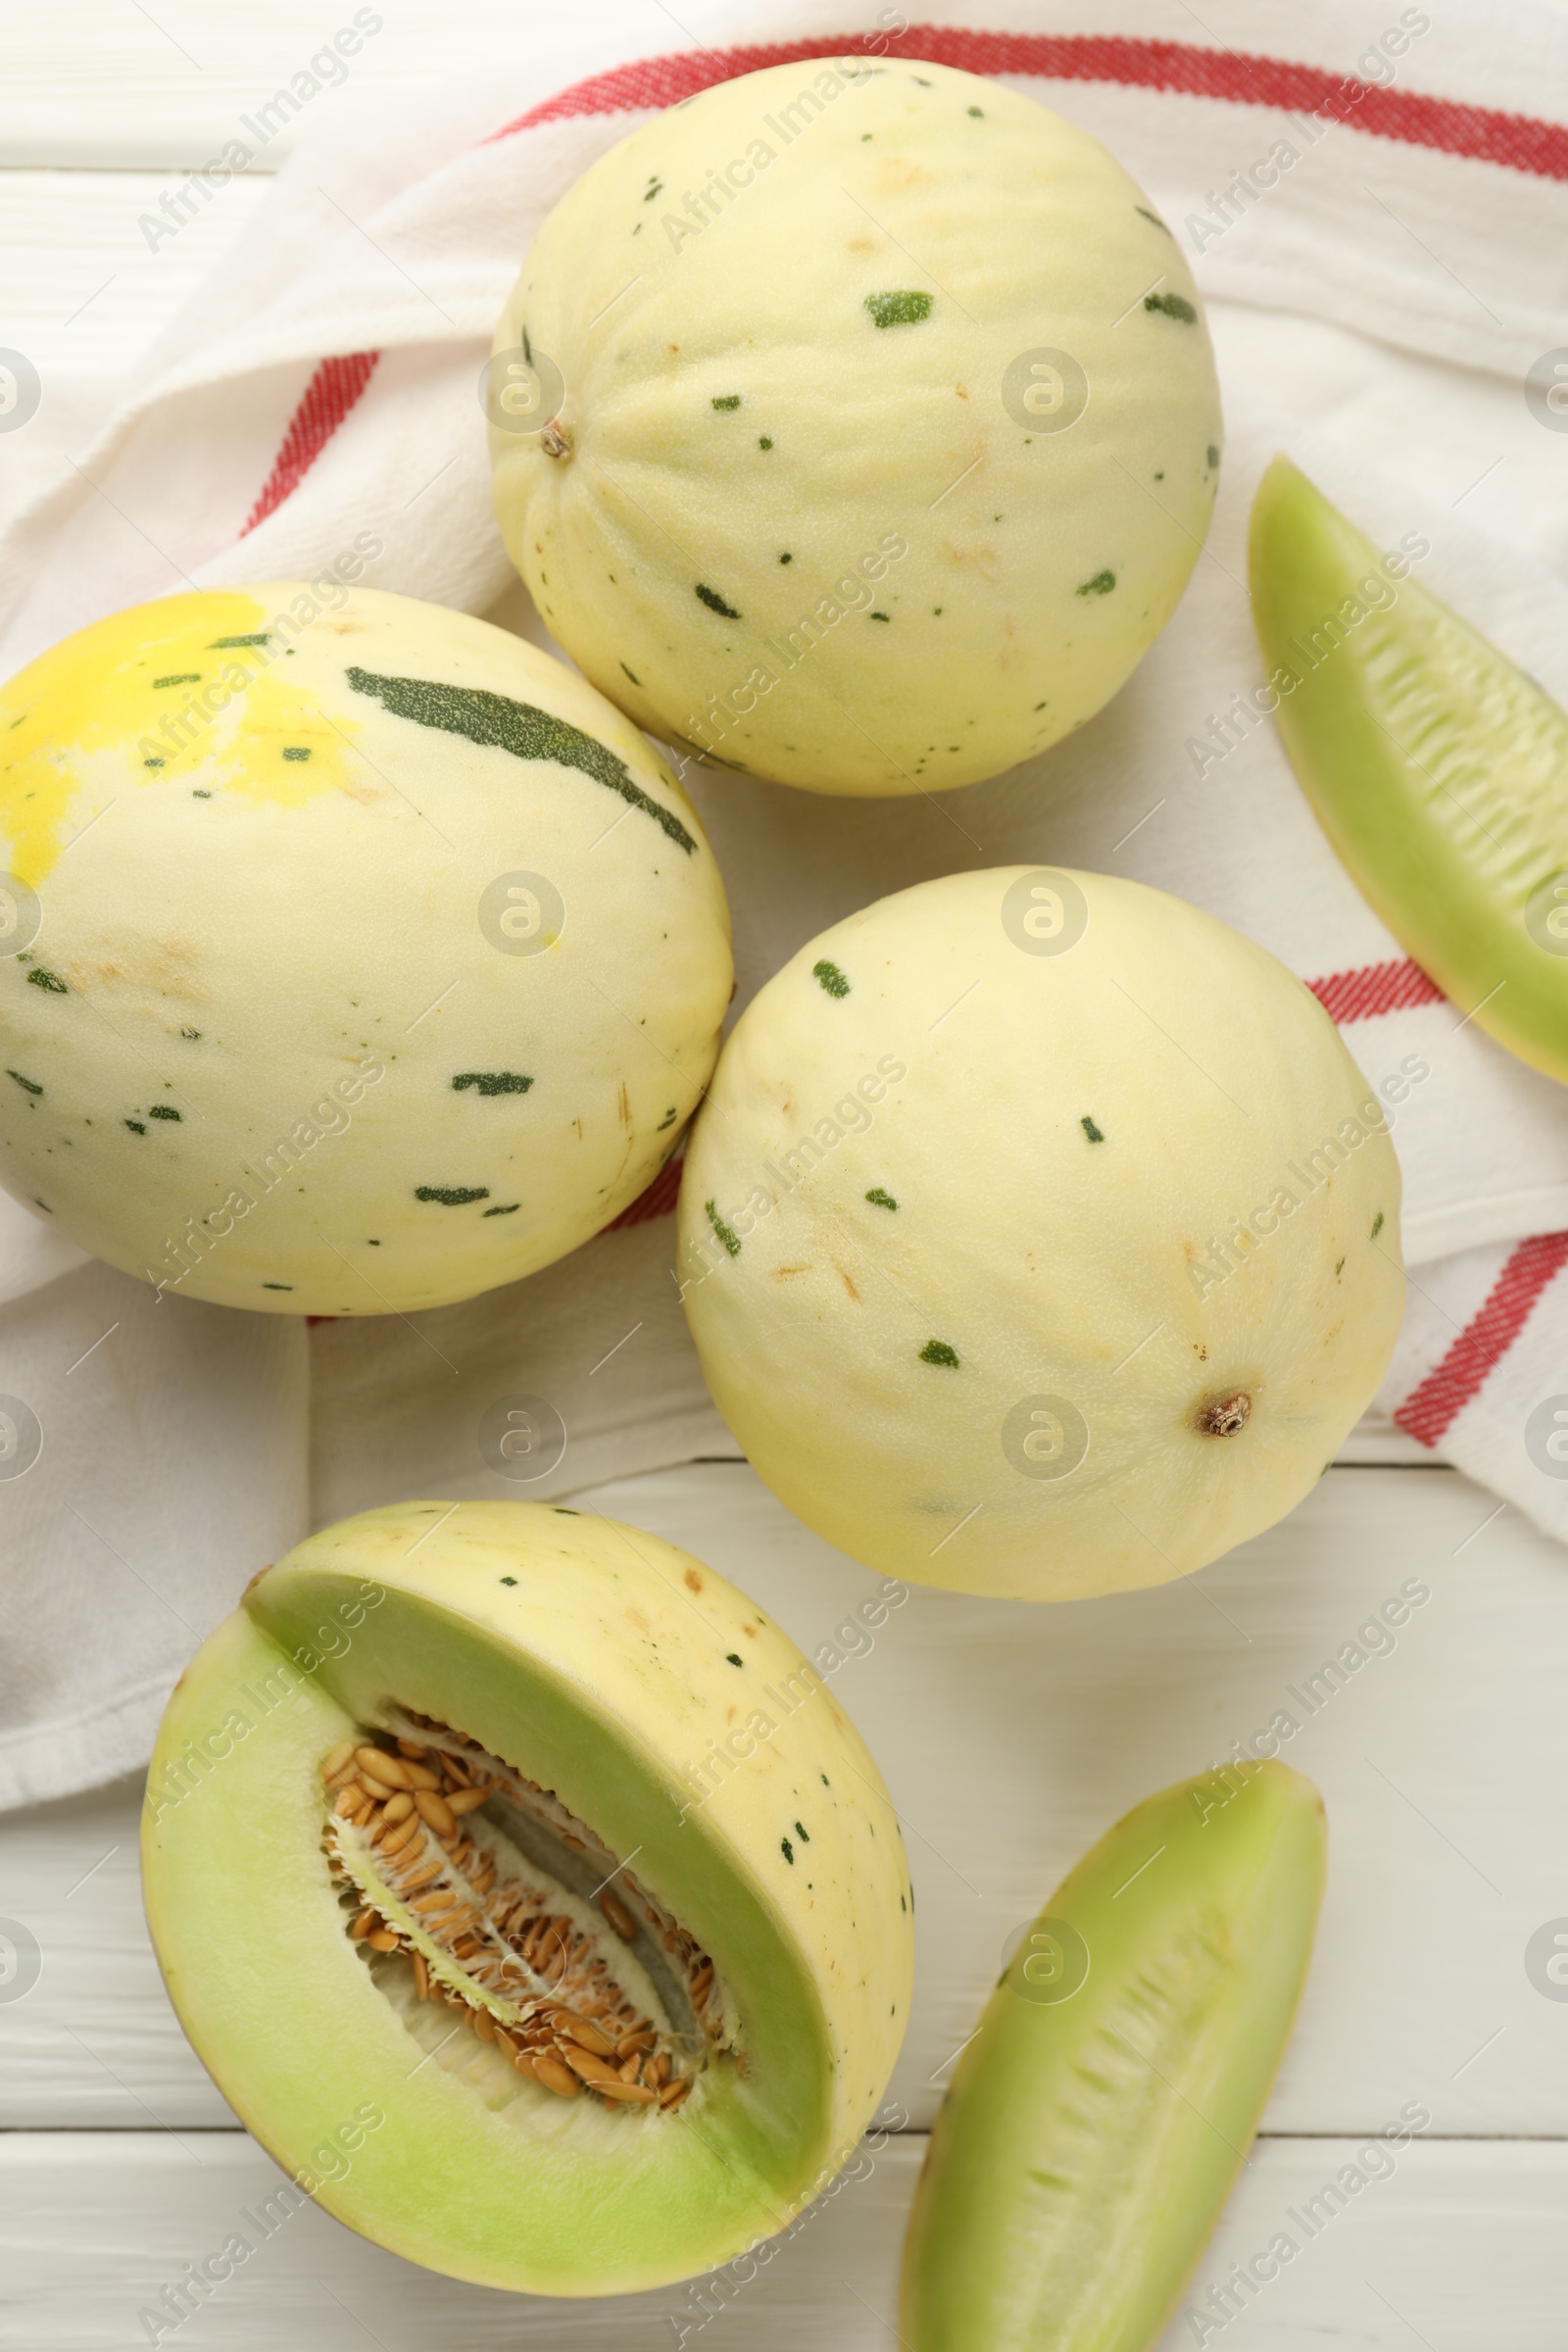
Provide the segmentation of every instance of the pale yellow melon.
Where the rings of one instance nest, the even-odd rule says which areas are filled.
[[[995,1593],[1056,1599],[1155,1584],[1199,1567],[1282,1517],[1313,1484],[1380,1383],[1400,1321],[1399,1177],[1385,1111],[1314,998],[1265,951],[1182,900],[1104,875],[1017,868],[951,876],[887,898],[820,935],[764,987],[729,1039],[686,1158],[679,1265],[689,1320],[714,1398],[759,1472],[800,1518],[858,1559],[904,1578]]]
[[[594,165],[544,222],[497,329],[489,399],[496,508],[510,551],[550,628],[590,678],[651,731],[765,776],[825,793],[895,795],[974,782],[1056,742],[1106,703],[1168,620],[1208,529],[1219,462],[1220,411],[1212,355],[1197,293],[1178,246],[1137,185],[1094,137],[1016,91],[930,63],[836,57],[769,69],[717,86],[645,123]]]

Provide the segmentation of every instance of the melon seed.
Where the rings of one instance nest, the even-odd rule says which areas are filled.
[[[580,2079],[593,2084],[596,2088],[618,2080],[614,2069],[589,2051],[578,2046],[574,2041],[564,2040],[557,2044],[560,2057]]]
[[[608,2057],[615,2051],[615,2043],[596,2026],[569,2010],[557,2010],[552,2014],[551,2023],[559,2035],[564,2035],[590,2052],[602,2057]]]
[[[562,2096],[576,2096],[579,2086],[577,2080],[571,2072],[550,2053],[541,2051],[533,2054],[531,2062],[534,2074],[545,2086]]]
[[[422,1819],[442,1837],[453,1837],[456,1833],[456,1819],[451,1807],[438,1791],[421,1788],[415,1793],[415,1802]]]
[[[599,1895],[599,1905],[615,1934],[624,1941],[630,1942],[635,1939],[637,1929],[634,1917],[612,1889],[605,1888]]]

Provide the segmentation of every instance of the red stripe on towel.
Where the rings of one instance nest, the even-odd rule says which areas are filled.
[[[373,351],[325,358],[317,368],[287,428],[270,472],[239,535],[245,537],[281,505],[320,456],[326,444],[363,396],[380,355]]]
[[[1395,1423],[1425,1446],[1435,1447],[1460,1411],[1472,1400],[1524,1327],[1540,1298],[1568,1259],[1568,1231],[1529,1238],[1512,1251],[1487,1300],[1432,1372],[1427,1375],[1394,1414]]]
[[[1345,75],[1270,57],[1181,43],[1094,34],[1065,35],[995,32],[949,25],[915,25],[872,52],[859,34],[659,56],[612,69],[563,89],[492,135],[496,139],[551,121],[665,107],[723,81],[765,67],[834,57],[925,59],[984,75],[1016,74],[1061,81],[1106,82],[1333,118],[1374,136],[1501,166],[1546,178],[1568,179],[1568,126]]]
[[[1337,1024],[1443,1001],[1443,993],[1418,964],[1406,958],[1352,969],[1305,983]]]

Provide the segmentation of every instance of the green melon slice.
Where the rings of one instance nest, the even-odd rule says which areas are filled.
[[[1325,1871],[1322,1802],[1310,1783],[1279,1763],[1231,1766],[1167,1789],[1134,1808],[1069,1874],[1012,1958],[955,2072],[917,2189],[905,2253],[900,2338],[911,2352],[1141,2352],[1156,2342],[1246,2155],[1291,2030],[1307,1968]]]
[[[1411,577],[1405,556],[1385,556],[1281,456],[1265,471],[1252,509],[1250,563],[1254,624],[1279,701],[1276,721],[1298,779],[1335,850],[1372,908],[1442,991],[1513,1054],[1557,1080],[1568,1080],[1568,715],[1526,674]]]
[[[872,1761],[814,1672],[742,1592],[642,1530],[536,1503],[435,1501],[374,1511],[313,1538],[261,1577],[200,1651],[171,1699],[150,1773],[142,1846],[146,1907],[166,1984],[189,2036],[245,2124],[300,2185],[351,2228],[430,2268],[496,2286],[573,2296],[644,2288],[701,2272],[773,2232],[832,2177],[872,2116],[908,2011],[912,1907],[897,1823]]]

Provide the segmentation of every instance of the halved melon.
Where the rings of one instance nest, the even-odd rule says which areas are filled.
[[[248,2128],[301,2185],[351,2228],[430,2268],[495,2286],[576,2296],[644,2288],[701,2272],[773,2232],[833,2177],[874,2111],[904,2033],[911,1974],[912,1905],[897,1821],[871,1758],[813,1670],[744,1593],[648,1533],[557,1505],[413,1502],[368,1513],[314,1537],[256,1580],[176,1687],[152,1760],[142,1843],[147,1913],[170,1993],[194,2045]]]

